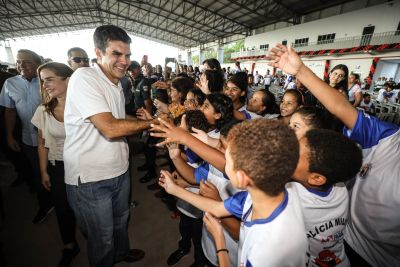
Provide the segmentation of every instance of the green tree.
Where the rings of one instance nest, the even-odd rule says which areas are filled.
[[[199,55],[193,55],[192,58],[192,62],[194,66],[199,66]]]
[[[231,53],[235,52],[239,52],[243,47],[244,49],[244,39],[238,41],[225,46],[224,49],[224,62],[222,63],[230,63],[234,61],[231,61]]]
[[[208,49],[210,50],[206,50],[205,53],[205,59],[216,58],[217,58],[217,51],[214,49]]]

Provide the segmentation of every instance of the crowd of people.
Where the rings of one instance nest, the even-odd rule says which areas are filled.
[[[68,65],[55,62],[44,62],[33,50],[18,50],[16,63],[19,74],[5,79],[0,96],[0,105],[4,107],[5,138],[11,160],[19,174],[15,185],[25,181],[37,194],[39,209],[32,223],[41,223],[55,207],[63,247],[59,266],[69,266],[80,250],[75,234],[76,225],[87,239],[87,252],[90,266],[112,266],[120,261],[137,262],[145,256],[145,251],[129,248],[128,223],[131,201],[129,146],[126,136],[145,135],[144,151],[146,162],[137,168],[147,173],[138,180],[143,184],[155,180],[147,188],[159,189],[158,196],[172,200],[179,223],[180,241],[165,262],[170,266],[174,265],[194,247],[193,266],[394,266],[400,265],[400,216],[398,210],[400,199],[399,126],[382,121],[372,115],[371,96],[365,94],[358,74],[349,72],[345,64],[333,67],[326,81],[319,79],[302,61],[293,48],[279,45],[269,51],[270,68],[281,69],[286,76],[250,74],[236,64],[233,70],[223,69],[217,59],[205,59],[201,67],[183,66],[174,59],[166,58],[165,65],[152,67],[145,55],[141,62],[131,61],[131,39],[123,29],[112,25],[97,27],[93,36],[97,60],[91,62],[83,48],[75,47],[68,50]],[[398,101],[399,94],[394,83],[384,82],[376,101]],[[159,148],[167,150],[168,166],[157,172],[157,152]],[[281,86],[281,98],[270,90],[273,85]],[[18,117],[22,123],[21,139],[16,136]],[[22,167],[21,161],[30,163],[32,176]],[[166,65],[170,62],[176,63],[174,71]]]

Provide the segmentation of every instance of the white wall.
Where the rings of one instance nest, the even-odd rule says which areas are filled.
[[[245,40],[245,47],[254,47],[258,50],[260,45],[267,44],[272,48],[276,43],[280,43],[284,40],[286,40],[290,43],[294,43],[295,39],[304,38],[309,38],[309,42],[316,42],[319,35],[334,33],[336,33],[336,39],[340,38],[358,36],[362,35],[363,28],[367,26],[375,26],[375,33],[394,31],[396,30],[400,19],[400,1],[396,1],[391,5],[387,3],[366,8],[336,16],[293,26],[273,31],[263,33],[247,37]]]
[[[387,78],[387,79],[391,78],[395,78],[399,65],[398,63],[393,63],[382,61],[381,60],[382,65],[382,69],[381,70],[375,78],[380,77],[378,76],[382,77],[382,76]]]
[[[400,83],[400,64],[398,64],[398,67],[397,72],[395,77],[395,81],[396,83]]]

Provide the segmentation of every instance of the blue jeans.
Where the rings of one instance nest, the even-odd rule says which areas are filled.
[[[129,251],[128,222],[129,210],[128,206],[130,187],[130,181],[128,171],[120,176],[111,179],[81,184],[77,186],[73,185],[66,185],[68,201],[76,216],[80,228],[83,233],[88,238],[87,247],[89,262],[91,267],[104,267],[113,266],[115,262],[122,261]]]

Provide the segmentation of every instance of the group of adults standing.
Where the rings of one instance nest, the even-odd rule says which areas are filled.
[[[32,223],[38,223],[44,220],[49,212],[55,207],[64,247],[59,266],[70,266],[72,259],[80,252],[75,237],[75,220],[87,240],[87,247],[90,266],[111,266],[115,263],[123,261],[132,262],[142,259],[145,253],[138,249],[129,249],[128,227],[130,183],[127,136],[149,128],[154,121],[139,121],[125,114],[124,95],[120,80],[125,74],[131,62],[130,38],[124,30],[111,24],[96,28],[94,35],[95,51],[98,63],[90,68],[77,68],[75,71],[65,64],[53,62],[42,64],[41,58],[35,52],[28,50],[18,50],[16,64],[20,75],[7,79],[0,96],[0,105],[5,107],[5,117],[7,144],[14,151],[23,151],[34,171],[33,183],[38,196],[39,210]],[[77,49],[68,53],[70,67],[88,66],[89,60],[85,51]],[[17,113],[22,123],[22,145],[16,141],[13,134]]]

